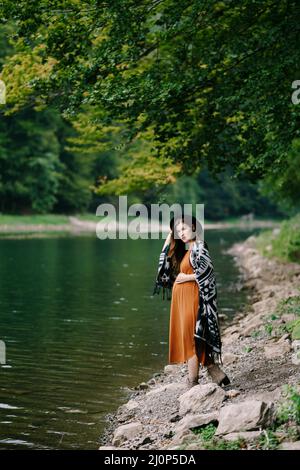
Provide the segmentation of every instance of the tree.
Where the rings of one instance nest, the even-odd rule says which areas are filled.
[[[24,90],[30,83],[30,99],[39,103],[52,103],[69,115],[75,114],[82,104],[98,106],[106,112],[105,124],[117,121],[126,122],[128,141],[143,132],[153,131],[156,156],[169,158],[189,176],[206,164],[210,172],[218,173],[230,165],[237,174],[245,175],[253,181],[270,176],[277,179],[285,168],[292,141],[300,135],[299,110],[291,101],[291,85],[300,72],[300,59],[298,49],[298,35],[300,27],[300,4],[295,0],[244,0],[240,2],[209,0],[112,0],[106,3],[99,0],[82,1],[4,0],[2,7],[4,21],[14,18],[17,22],[18,47],[36,51],[43,69],[34,79],[29,69],[27,86],[25,79]],[[6,63],[3,75],[10,73],[13,81],[15,71]],[[16,92],[12,87],[10,106],[14,106]]]

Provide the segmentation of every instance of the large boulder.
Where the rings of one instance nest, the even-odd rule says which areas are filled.
[[[177,382],[173,382],[162,386],[158,386],[156,387],[152,390],[146,393],[145,398],[149,398],[156,395],[160,394],[171,393],[179,393],[183,392],[187,388],[186,384]]]
[[[293,442],[285,442],[279,445],[278,449],[283,450],[300,450],[300,441],[295,441]]]
[[[197,385],[193,387],[185,393],[180,396],[179,399],[180,404],[179,413],[182,417],[188,413],[198,414],[207,412],[212,411],[216,411],[220,408],[223,401],[225,397],[225,391],[215,383],[209,383],[204,385]]]
[[[271,424],[274,417],[274,406],[273,402],[267,403],[257,400],[250,400],[236,404],[231,404],[224,407],[220,410],[219,419],[219,424],[215,435],[222,435],[236,432],[257,430],[262,427],[263,428]]]
[[[216,423],[218,422],[218,418],[219,412],[211,412],[213,413],[198,414],[194,415],[190,414],[186,416],[179,422],[175,428],[175,433],[181,433],[212,423]]]
[[[112,442],[113,446],[120,446],[124,442],[135,438],[140,434],[143,429],[142,423],[138,422],[131,422],[133,423],[126,424],[119,427],[115,430]]]

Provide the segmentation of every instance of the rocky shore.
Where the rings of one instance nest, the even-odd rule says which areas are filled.
[[[187,374],[187,365],[167,365],[161,373],[157,373],[146,383],[139,384],[132,392],[129,401],[120,407],[114,415],[109,415],[106,430],[102,436],[100,450],[127,449],[135,450],[144,449],[160,450],[173,449],[199,450],[209,448],[203,444],[210,439],[207,434],[212,431],[217,448],[235,448],[232,443],[237,443],[237,448],[256,449],[259,442],[266,442],[266,448],[270,448],[268,429],[274,422],[278,408],[282,405],[285,394],[283,385],[287,384],[299,390],[300,378],[300,341],[294,338],[288,326],[298,318],[299,310],[280,308],[286,299],[298,299],[300,295],[300,265],[295,263],[283,263],[261,256],[255,247],[255,237],[250,237],[245,242],[236,244],[227,251],[233,256],[241,271],[243,280],[243,288],[251,289],[251,299],[249,308],[242,312],[237,312],[231,325],[222,328],[223,356],[224,368],[232,383],[225,387],[220,387],[211,382],[204,367],[199,371],[199,384],[189,389],[185,382]],[[300,440],[296,430],[292,439],[290,433],[278,432],[274,439],[280,449],[300,449]],[[206,429],[206,436],[200,432]]]

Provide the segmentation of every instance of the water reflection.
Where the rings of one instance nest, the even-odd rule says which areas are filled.
[[[151,296],[162,240],[111,240],[103,241],[89,237],[0,240],[0,279],[1,339],[6,342],[7,365],[0,368],[1,401],[0,408],[0,448],[11,449],[33,448],[38,449],[96,449],[103,429],[105,414],[116,409],[126,398],[127,387],[133,387],[142,381],[147,380],[167,363],[168,353],[169,301]],[[232,259],[223,252],[236,240],[245,238],[251,233],[228,231],[207,231],[206,235],[216,271],[220,312],[232,317],[245,301],[245,292],[233,292],[238,273]]]

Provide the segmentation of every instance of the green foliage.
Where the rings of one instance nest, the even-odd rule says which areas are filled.
[[[10,77],[10,110],[27,101],[39,106],[52,103],[68,116],[73,116],[86,104],[104,109],[107,121],[126,122],[129,140],[148,130],[153,130],[155,155],[179,165],[187,175],[195,174],[207,161],[209,172],[218,173],[231,165],[237,175],[245,175],[253,181],[264,178],[265,189],[293,202],[299,202],[299,110],[291,101],[291,84],[295,79],[295,70],[300,70],[300,58],[298,50],[298,29],[300,13],[297,1],[249,0],[230,2],[187,0],[144,1],[120,0],[99,4],[96,0],[86,1],[70,0],[49,5],[43,1],[3,0],[0,9],[3,23],[12,20],[16,23],[15,47],[19,50],[4,68],[3,73]]]
[[[244,214],[252,213],[259,216],[270,215],[278,216],[283,214],[275,205],[269,202],[266,198],[261,196],[257,186],[246,180],[238,180],[234,178],[233,171],[228,169],[215,178],[210,174],[205,165],[196,176],[182,176],[177,179],[176,183],[165,188],[161,193],[160,200],[167,203],[172,204],[176,202],[182,204],[188,201],[195,204],[201,201],[205,206],[205,217],[210,220],[221,220],[228,219],[229,216],[240,216]]]
[[[216,426],[213,424],[211,423],[207,425],[200,428],[196,428],[192,431],[196,434],[200,436],[201,440],[206,441],[208,441],[212,439],[216,431]]]
[[[266,324],[265,325],[265,329],[269,336],[273,335],[272,334],[273,328],[272,324],[268,323]]]
[[[279,441],[277,437],[272,430],[268,429],[269,430],[264,430],[263,434],[260,436],[258,444],[260,449],[263,450],[273,450],[277,448],[279,444]]]
[[[215,424],[211,423],[202,427],[193,429],[193,431],[199,438],[199,447],[209,450],[239,450],[244,447],[245,444],[243,439],[239,439],[232,441],[226,441],[221,438],[214,437],[217,428]]]
[[[295,340],[300,340],[300,319],[296,320],[293,326],[292,333],[292,339]]]
[[[262,333],[258,330],[256,330],[251,333],[251,337],[255,338],[255,339],[259,337],[261,334]]]
[[[285,392],[286,400],[277,411],[276,420],[278,424],[282,424],[291,421],[295,422],[298,425],[300,425],[300,395],[297,388],[287,385],[285,387]]]
[[[207,450],[240,450],[246,447],[246,444],[244,439],[240,438],[232,441],[228,441],[221,439],[220,439],[215,438],[210,441],[206,443],[204,443],[203,447]]]
[[[283,261],[300,262],[300,213],[291,218],[282,222],[280,226],[280,230],[275,232],[270,230],[262,232],[257,238],[257,247],[263,255],[270,257],[276,257]]]
[[[27,225],[42,224],[49,225],[47,224],[56,225],[69,224],[69,217],[62,215],[50,214],[42,215],[4,215],[0,214],[0,224],[10,225],[13,228],[14,225]]]
[[[58,155],[59,151],[59,143],[55,134],[55,124],[53,125],[54,116],[49,111],[40,116],[33,112],[23,111],[16,117],[10,117],[0,121],[0,141],[1,145],[0,154],[1,169],[0,186],[1,212],[19,209],[26,211],[31,210],[42,213],[51,211],[56,200],[58,184],[57,176],[60,166]]]
[[[276,313],[280,316],[283,314],[292,314],[296,315],[300,317],[300,295],[292,296],[285,299],[283,299],[277,304],[276,309]]]
[[[280,317],[285,314],[290,315],[298,317],[300,316],[300,296],[293,296],[280,300],[276,306],[275,312],[271,315],[265,316],[264,318],[266,322],[264,326],[265,330],[269,335],[280,336],[286,333],[290,333],[293,340],[300,339],[300,319],[298,318],[289,321],[281,322]]]
[[[300,200],[300,174],[299,170],[300,166],[300,139],[298,138],[292,141],[290,149],[286,157],[285,165],[280,173],[271,173],[266,179],[263,186],[263,193],[274,199],[274,195],[280,195],[284,197],[284,199],[290,201],[291,203],[299,206]]]

